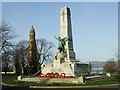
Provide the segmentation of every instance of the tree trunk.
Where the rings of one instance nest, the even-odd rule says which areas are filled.
[[[5,67],[5,74],[7,74],[8,69],[9,68]]]
[[[22,67],[22,74],[24,74],[24,67]]]
[[[18,73],[17,72],[17,70],[15,66],[14,65],[13,70],[14,74]]]

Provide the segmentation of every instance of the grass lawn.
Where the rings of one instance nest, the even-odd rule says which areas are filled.
[[[37,84],[31,86],[90,86],[101,85],[105,85],[116,84],[120,84],[120,81],[115,81],[114,78],[109,78],[107,79],[98,81],[84,84],[69,84],[63,83],[59,83],[45,84]]]
[[[19,76],[21,74],[2,74],[2,76]]]
[[[95,85],[103,85],[116,84],[120,84],[120,81],[116,80],[113,78],[109,78],[107,79],[106,79],[94,82],[90,83],[87,83],[86,86]]]
[[[23,86],[29,84],[34,82],[28,82],[22,81],[18,81],[15,79],[11,79],[3,81],[3,83],[11,85]]]
[[[99,85],[103,85],[116,84],[120,84],[120,81],[117,81],[113,78],[108,78],[106,79],[94,82],[83,84],[71,84],[59,83],[45,84],[41,84],[32,82],[18,81],[15,79],[11,79],[3,81],[3,83],[11,85],[15,85],[22,86],[30,84],[33,86],[88,86]]]

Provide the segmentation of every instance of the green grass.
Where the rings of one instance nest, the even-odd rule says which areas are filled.
[[[16,76],[23,75],[28,76],[25,74],[2,74],[2,76]]]
[[[98,85],[103,85],[116,84],[120,84],[120,81],[115,81],[114,78],[109,78],[107,79],[98,81],[84,84],[69,84],[63,83],[59,83],[45,84],[36,84],[31,86],[90,86],[95,85],[93,86]]]
[[[3,83],[11,85],[16,85],[21,86],[26,85],[32,83],[30,84],[34,84],[31,86],[86,86],[99,85],[103,85],[116,84],[120,84],[120,81],[116,80],[114,79],[116,78],[109,78],[102,80],[89,83],[83,84],[72,84],[60,83],[56,83],[46,84],[42,84],[36,83],[36,84],[32,82],[18,81],[14,79],[7,80],[3,81]]]
[[[30,83],[34,83],[32,82],[28,82],[22,81],[18,81],[14,79],[9,79],[11,80],[7,80],[3,81],[3,83],[11,85],[17,85],[22,86]]]
[[[98,81],[90,83],[85,84],[88,86],[93,85],[103,85],[116,84],[120,84],[120,81],[118,81],[113,78],[109,78],[107,79]]]

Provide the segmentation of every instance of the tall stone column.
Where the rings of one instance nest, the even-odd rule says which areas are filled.
[[[65,8],[61,8],[60,17],[60,36],[61,38],[68,37],[69,37],[68,41],[66,43],[65,48],[67,51],[67,60],[75,60],[75,53],[73,47],[72,31],[71,20],[70,9],[67,7],[63,7]]]
[[[32,27],[29,34],[28,48],[28,74],[31,74],[29,75],[34,74],[37,72],[38,61],[37,63],[37,50],[35,36],[35,31],[33,27],[32,25]]]

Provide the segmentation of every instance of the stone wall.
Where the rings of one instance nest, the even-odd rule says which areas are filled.
[[[35,77],[33,78],[21,78],[21,80],[19,78],[19,81],[24,81],[34,82],[43,83],[41,84],[46,83],[77,83],[75,84],[80,83],[86,83],[83,81],[85,81],[83,77],[73,78],[41,78]]]

